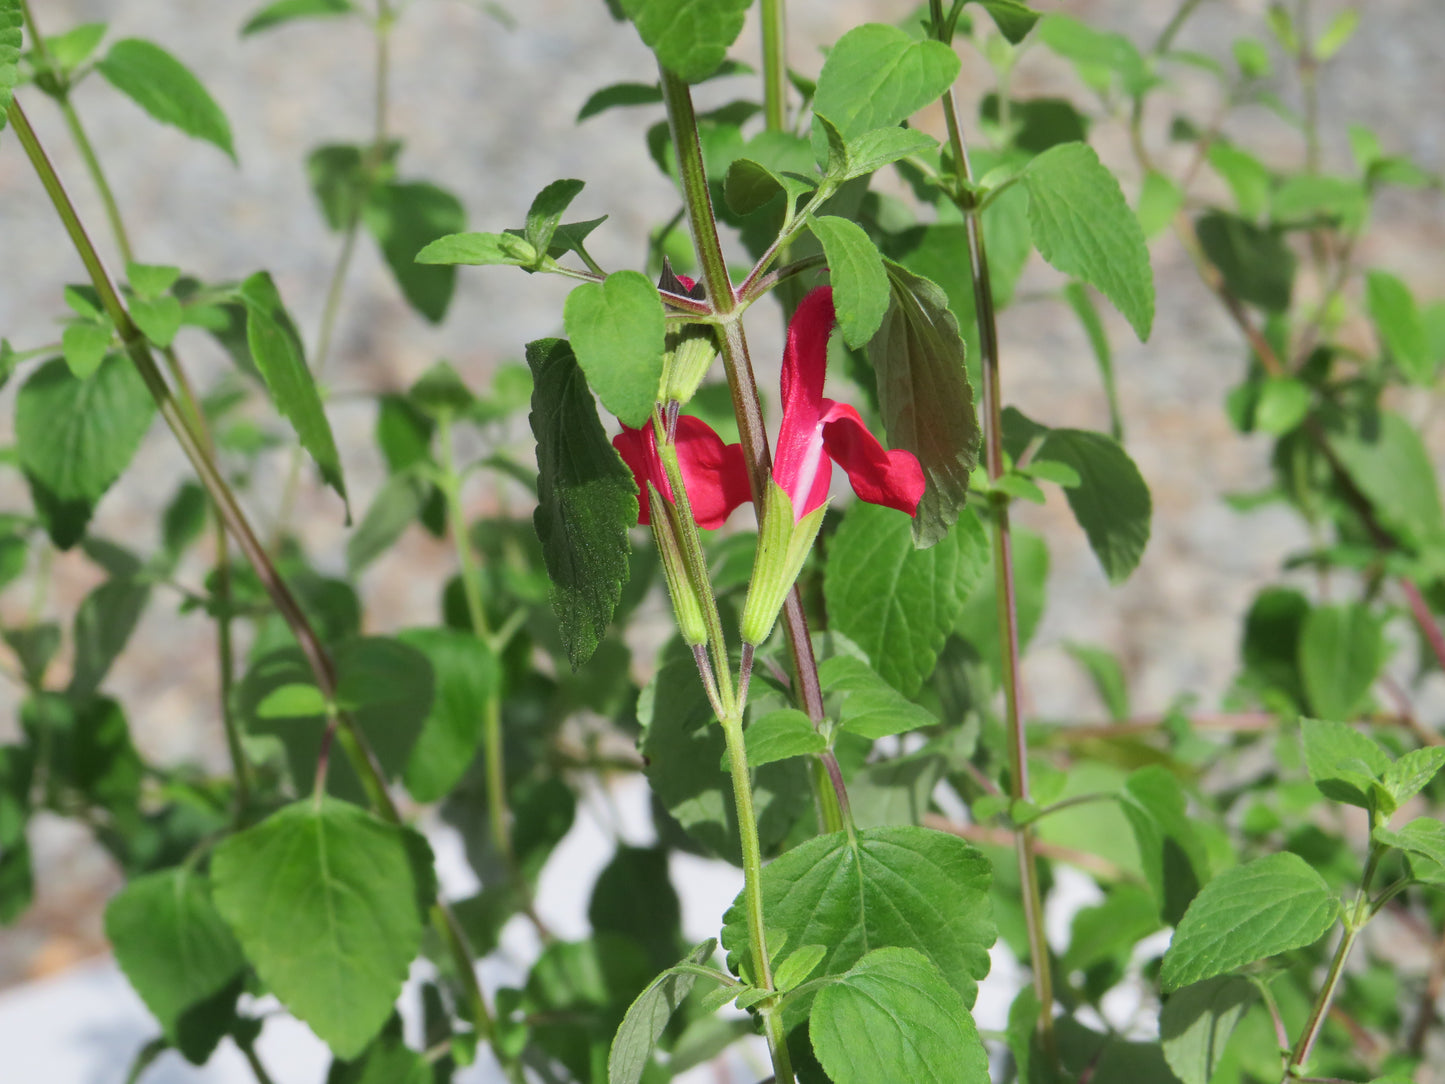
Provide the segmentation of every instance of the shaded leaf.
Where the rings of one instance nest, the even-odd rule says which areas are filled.
[[[438,801],[458,783],[471,764],[482,736],[489,699],[498,698],[501,675],[498,660],[486,643],[474,635],[445,627],[408,629],[397,634],[398,641],[423,654],[431,666],[435,690],[428,710],[406,762],[404,777],[407,789],[420,802]]]
[[[1111,584],[1124,581],[1139,563],[1149,537],[1152,503],[1147,486],[1130,456],[1116,441],[1101,433],[1072,429],[1050,429],[1036,457],[1065,463],[1079,475],[1080,484],[1065,490],[1066,498]]]
[[[1363,706],[1384,661],[1384,646],[1379,623],[1364,605],[1357,604],[1329,604],[1314,607],[1305,618],[1299,644],[1300,669],[1310,706],[1318,716],[1339,721],[1351,719]]]
[[[1272,312],[1288,310],[1297,260],[1279,232],[1258,227],[1243,219],[1220,212],[1208,212],[1196,221],[1195,228],[1201,246],[1209,260],[1218,269],[1230,291],[1241,300]]]
[[[1227,1046],[1240,1019],[1259,997],[1258,988],[1250,981],[1235,977],[1217,977],[1180,989],[1166,1001],[1160,1015],[1160,1036],[1165,1059],[1183,1084],[1207,1084],[1219,1066]]]
[[[417,260],[418,252],[437,239],[456,234],[465,227],[465,212],[461,203],[452,193],[426,182],[380,184],[372,188],[363,212],[363,221],[378,243],[385,261],[410,305],[432,323],[439,322],[446,313],[455,286],[455,269],[449,266],[434,266]]]
[[[348,0],[275,0],[255,12],[243,26],[240,33],[245,37],[296,19],[347,14],[356,10],[355,5]]]

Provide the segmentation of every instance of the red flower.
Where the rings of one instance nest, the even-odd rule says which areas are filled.
[[[891,507],[913,515],[927,485],[917,457],[905,450],[886,450],[868,430],[855,408],[823,397],[828,339],[835,320],[831,286],[811,290],[801,303],[789,324],[781,377],[783,415],[776,449],[773,476],[793,504],[795,523],[827,501],[832,461],[844,469],[856,494],[864,501]]]
[[[726,445],[707,423],[695,417],[684,415],[677,419],[675,438],[679,463],[695,521],[703,529],[717,529],[735,508],[752,499],[743,452],[739,444]],[[632,471],[639,490],[639,524],[647,526],[651,522],[647,483],[651,482],[669,501],[675,499],[657,450],[655,433],[651,424],[639,430],[624,425],[621,433],[613,439],[613,445]]]

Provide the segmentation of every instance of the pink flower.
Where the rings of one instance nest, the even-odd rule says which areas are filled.
[[[781,375],[783,417],[776,447],[773,476],[793,504],[795,523],[827,501],[833,461],[844,469],[856,494],[866,502],[892,507],[913,516],[927,484],[917,458],[907,450],[886,450],[868,430],[855,408],[823,397],[828,341],[835,317],[831,286],[812,290],[801,302],[789,325]]]
[[[681,472],[696,523],[704,529],[717,529],[735,508],[752,499],[745,461],[740,444],[726,444],[703,420],[685,415],[677,418],[675,440]],[[675,500],[657,449],[655,433],[651,424],[639,430],[624,425],[621,433],[613,439],[613,445],[632,471],[639,490],[639,524],[648,525],[651,521],[648,492],[649,481],[669,500]]]

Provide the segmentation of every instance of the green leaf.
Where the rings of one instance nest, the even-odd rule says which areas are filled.
[[[1420,311],[1408,286],[1396,276],[1382,271],[1371,271],[1367,277],[1366,305],[1381,341],[1391,358],[1410,381],[1418,385],[1429,385],[1433,380],[1439,359],[1431,350]]]
[[[1049,550],[1042,537],[1026,529],[1015,528],[1013,534],[1013,564],[1015,570],[1020,649],[1026,649],[1042,616],[1045,604],[1049,567]],[[989,666],[995,675],[1000,675],[1002,663],[997,627],[996,580],[992,567],[992,550],[986,554],[985,570],[978,588],[965,604],[957,625],[957,632]]]
[[[368,149],[354,144],[328,144],[317,147],[308,154],[306,161],[307,178],[328,227],[334,231],[342,231],[359,218],[372,181],[367,164]]]
[[[565,179],[552,182],[536,196],[527,214],[525,232],[526,240],[539,255],[547,253],[566,209],[584,187],[584,181],[573,179]]]
[[[1303,718],[1301,722],[1301,735],[1306,769],[1315,785],[1327,798],[1368,809],[1376,807],[1371,785],[1391,769],[1390,757],[1372,739],[1341,722]]]
[[[1373,837],[1377,842],[1404,850],[1412,859],[1412,869],[1417,879],[1436,884],[1445,884],[1442,874],[1445,870],[1445,823],[1434,817],[1420,817],[1409,822],[1396,832],[1380,826],[1374,830]]]
[[[302,683],[280,685],[266,693],[255,707],[255,716],[260,719],[281,719],[324,714],[327,710],[326,698],[315,685]]]
[[[902,694],[860,659],[839,655],[824,661],[819,668],[819,677],[823,689],[827,694],[842,693],[844,698],[839,717],[839,726],[845,731],[872,740],[917,729],[938,725],[940,721],[932,712]]]
[[[483,733],[483,724],[489,700],[500,696],[501,672],[496,654],[478,636],[445,627],[408,629],[397,634],[397,640],[425,656],[432,668],[435,689],[430,707],[406,763],[404,778],[408,790],[418,802],[433,802],[445,796],[460,780],[472,762]]]
[[[1409,421],[1392,411],[1365,419],[1357,430],[1347,435],[1331,435],[1331,447],[1356,486],[1365,494],[1382,524],[1423,554],[1439,544],[1445,533],[1445,522],[1433,460],[1418,431]]]
[[[607,1084],[639,1084],[651,1060],[652,1051],[674,1013],[691,991],[699,976],[694,972],[670,968],[654,979],[631,1004],[612,1042],[607,1067]],[[702,966],[710,961],[717,946],[716,939],[709,939],[696,946],[681,963]]]
[[[820,753],[826,748],[827,743],[806,714],[796,709],[788,708],[773,711],[751,722],[745,731],[747,762],[753,768],[792,757]]]
[[[426,245],[414,258],[418,264],[504,265],[531,266],[537,263],[538,254],[524,238],[504,233],[473,233],[456,234],[439,238]]]
[[[1041,153],[1058,144],[1087,141],[1089,121],[1068,99],[1056,98],[1011,99],[1008,112],[1009,130],[1000,133],[1009,137],[1012,146],[1031,155]],[[992,125],[1002,125],[1001,102],[997,93],[988,93],[980,104],[980,118]]]
[[[1151,240],[1168,228],[1183,203],[1183,193],[1170,178],[1159,172],[1150,169],[1143,178],[1135,212],[1145,237]]]
[[[136,297],[147,300],[154,300],[166,294],[176,282],[180,275],[179,268],[168,265],[154,265],[137,263],[132,261],[126,265],[126,278]]]
[[[1103,387],[1108,404],[1110,417],[1110,434],[1115,441],[1123,442],[1123,426],[1112,361],[1112,353],[1105,329],[1087,289],[1081,282],[1070,282],[1064,289],[1065,299],[1083,326],[1099,369]]]
[[[1183,1084],[1208,1084],[1220,1064],[1235,1028],[1244,1014],[1259,997],[1258,988],[1250,981],[1236,977],[1216,977],[1187,987],[1174,993],[1164,1004],[1159,1020],[1160,1036],[1165,1059]]]
[[[408,526],[418,518],[430,499],[434,487],[421,470],[403,470],[393,474],[383,483],[359,524],[346,543],[347,566],[352,575],[358,574],[396,542]]]
[[[915,545],[932,545],[945,536],[957,520],[964,533],[977,529],[976,517],[959,517],[967,498],[969,477],[976,464],[981,433],[965,366],[964,345],[958,322],[941,287],[890,260],[884,261],[891,289],[891,301],[878,332],[867,346],[876,373],[880,408],[891,446],[913,452],[923,469],[927,486],[912,523]]]
[[[988,12],[1001,32],[1009,43],[1016,45],[1022,41],[1040,18],[1040,14],[1030,8],[1019,0],[973,0]]]
[[[1029,194],[1028,216],[1033,240],[1041,255],[1053,266],[1098,288],[1128,320],[1142,342],[1149,336],[1154,314],[1154,286],[1147,247],[1138,221],[1125,200],[1116,178],[1099,160],[1092,148],[1082,143],[1061,144],[1033,158],[1020,177]]]
[[[275,0],[255,12],[243,26],[240,33],[245,37],[293,20],[308,17],[343,15],[358,10],[350,0]]]
[[[1445,746],[1433,746],[1410,751],[1404,754],[1384,771],[1380,778],[1381,783],[1391,795],[1397,808],[1403,805],[1423,789],[1445,765]]]
[[[860,226],[846,219],[834,216],[809,217],[810,229],[823,248],[828,267],[840,332],[847,345],[856,349],[868,343],[877,331],[890,305],[890,282],[877,247]]]
[[[657,104],[663,101],[661,89],[657,83],[623,82],[609,85],[593,93],[580,109],[576,118],[578,123],[613,108]]]
[[[1258,399],[1254,408],[1254,428],[1262,432],[1277,436],[1281,436],[1292,431],[1300,425],[1307,416],[1313,399],[1309,386],[1305,382],[1293,377],[1269,377],[1260,385]]]
[[[1297,262],[1294,254],[1278,231],[1259,227],[1239,217],[1221,212],[1208,212],[1195,222],[1196,235],[1206,256],[1219,271],[1230,291],[1241,300],[1273,313],[1288,310]]]
[[[22,47],[24,16],[19,0],[0,0],[0,131],[5,127],[7,111],[13,96],[13,90],[19,79],[18,65]]]
[[[808,1024],[812,1045],[822,1067],[836,1084],[873,1084],[885,1080],[935,1084],[988,1084],[988,1058],[973,1021],[957,990],[950,986],[933,961],[912,948],[888,947],[869,952],[835,982],[826,986],[816,995]]]
[[[429,848],[416,832],[381,821],[350,803],[327,798],[296,802],[218,845],[211,863],[215,903],[269,989],[342,1058],[356,1058],[386,1023],[409,967],[420,947],[425,913],[435,891]]]
[[[454,235],[465,227],[465,212],[461,203],[453,194],[427,182],[382,184],[373,188],[363,212],[363,221],[378,243],[384,258],[406,299],[417,312],[433,323],[439,322],[447,311],[455,286],[455,269],[449,266],[433,266],[417,261],[418,252],[441,237]]]
[[[1364,605],[1354,603],[1315,606],[1305,618],[1299,646],[1299,659],[1306,694],[1315,715],[1341,721],[1353,718],[1363,707],[1384,661],[1384,644],[1379,623]]]
[[[935,40],[916,41],[897,27],[875,23],[855,27],[840,38],[829,52],[818,78],[813,109],[833,123],[846,141],[872,130],[896,125],[939,98],[957,77],[962,63],[951,48]]]
[[[1115,722],[1124,722],[1130,715],[1127,682],[1117,656],[1105,649],[1077,643],[1067,643],[1063,646],[1070,656],[1083,667],[1110,716]]]
[[[301,443],[316,463],[324,480],[343,498],[349,519],[349,505],[338,451],[312,375],[306,364],[300,338],[269,274],[263,271],[253,274],[243,282],[238,292],[246,310],[247,339],[251,353],[277,409],[289,420]]]
[[[644,275],[633,270],[610,274],[603,283],[583,283],[570,293],[564,305],[564,321],[577,361],[604,407],[634,429],[645,425],[656,401],[664,363],[665,322],[659,291]]]
[[[1210,145],[1207,156],[1210,165],[1229,186],[1233,193],[1237,210],[1242,219],[1257,221],[1267,212],[1272,178],[1270,172],[1259,159],[1234,145],[1221,140]]]
[[[1338,912],[1338,903],[1321,876],[1303,859],[1291,852],[1270,855],[1221,873],[1200,891],[1177,927],[1163,962],[1161,981],[1166,992],[1230,972],[1261,959],[1315,943],[1332,927]]]
[[[811,181],[795,174],[777,171],[767,165],[742,156],[734,160],[729,166],[724,183],[724,198],[729,208],[736,214],[745,216],[760,210],[780,194],[786,194],[791,201],[812,188]]]
[[[979,583],[987,563],[987,548],[982,527],[973,515],[961,519],[958,528],[927,550],[914,550],[908,517],[892,509],[860,502],[850,507],[830,546],[823,587],[832,627],[852,639],[868,656],[878,674],[906,696],[914,696],[932,672],[940,649],[962,612],[964,602]]]
[[[133,298],[129,306],[131,318],[150,342],[161,348],[170,346],[183,322],[184,314],[180,301],[173,296],[163,296],[153,299]]]
[[[183,866],[137,878],[110,900],[105,913],[105,931],[123,971],[159,1023],[165,1038],[195,1064],[204,1064],[231,1026],[246,964],[239,945],[211,901],[211,894],[204,878]]]
[[[1359,10],[1352,8],[1347,8],[1337,12],[1315,43],[1313,49],[1316,59],[1322,62],[1330,60],[1350,39],[1359,25],[1361,16]]]
[[[526,356],[534,378],[530,423],[538,446],[538,505],[533,518],[553,587],[552,601],[561,629],[564,646],[574,669],[591,657],[610,622],[629,572],[627,530],[637,522],[638,510],[635,485],[630,472],[607,440],[586,382],[567,341],[552,339],[529,343]],[[658,379],[654,376],[650,395],[655,395]]]
[[[763,868],[762,881],[764,908],[770,925],[790,931],[789,941],[775,954],[774,967],[780,967],[793,953],[821,944],[828,950],[819,975],[840,975],[857,963],[871,950],[888,947],[914,948],[930,959],[969,1007],[977,996],[977,983],[989,970],[988,950],[996,937],[988,895],[992,872],[981,852],[955,836],[910,825],[860,829],[854,842],[841,832],[815,837],[791,849]],[[723,940],[732,967],[746,978],[753,973],[743,902],[739,898],[724,916]],[[795,1001],[786,1007],[796,1012],[807,1007]]]
[[[21,706],[20,721],[33,743],[43,739],[49,747],[50,776],[74,788],[91,801],[118,815],[121,824],[133,823],[144,768],[130,739],[128,721],[119,703],[99,696],[75,704],[56,694],[45,693],[27,699]]]
[[[681,947],[681,904],[670,880],[669,867],[670,849],[660,846],[641,848],[621,844],[597,879],[588,908],[588,920],[594,932],[614,933],[629,938],[647,950],[655,966],[662,967],[676,959]]]
[[[679,3],[675,0],[619,0],[619,7],[635,25],[642,40],[656,55],[659,63],[689,83],[701,82],[713,74],[724,61],[727,51],[741,31],[750,0],[710,0],[706,3]]]
[[[125,469],[150,426],[155,403],[127,357],[112,354],[88,380],[76,380],[62,360],[52,359],[35,370],[18,391],[15,409],[16,453],[41,519],[57,548],[68,549],[81,539],[95,504]]]
[[[68,73],[73,72],[91,56],[103,38],[108,28],[106,23],[96,22],[77,25],[64,33],[47,36],[45,44],[53,63],[62,71]]]
[[[0,636],[16,657],[24,684],[31,689],[37,691],[44,685],[45,674],[60,645],[61,631],[59,625],[50,621],[27,625],[0,628]]]
[[[96,66],[104,78],[158,121],[175,127],[189,135],[212,143],[236,161],[231,132],[226,116],[192,72],[168,52],[152,42],[131,38],[115,42]]]
[[[66,362],[75,378],[82,380],[88,379],[100,365],[108,351],[114,336],[113,326],[107,320],[103,323],[94,323],[86,321],[76,321],[66,325],[62,333],[62,351]]]
[[[1131,772],[1119,797],[1120,805],[1133,832],[1146,878],[1157,901],[1160,915],[1166,924],[1177,925],[1190,903],[1210,877],[1210,864],[1206,850],[1190,819],[1178,778],[1163,766],[1154,765]]]
[[[73,629],[75,656],[68,693],[78,701],[83,701],[95,693],[111,666],[130,638],[149,600],[150,592],[148,583],[127,577],[109,579],[87,595],[76,612]]]
[[[393,1017],[385,1031],[366,1050],[361,1057],[350,1061],[339,1059],[334,1061],[324,1084],[436,1084],[438,1079],[427,1056],[406,1046],[399,1017]],[[455,1060],[460,1057],[461,1035],[453,1039],[450,1053]]]
[[[1052,14],[1045,17],[1038,28],[1037,39],[1057,54],[1073,63],[1081,78],[1094,89],[1108,91],[1117,78],[1125,94],[1132,96],[1145,91],[1156,81],[1138,48],[1122,34],[1101,32],[1078,20],[1061,14]]]
[[[888,164],[908,156],[927,152],[937,147],[937,141],[925,133],[912,129],[897,127],[885,127],[861,133],[846,143],[846,171],[837,180],[841,182],[869,174]]]
[[[1152,504],[1149,490],[1132,459],[1116,441],[1101,433],[1072,429],[1051,429],[1037,453],[1037,458],[1065,463],[1079,475],[1080,484],[1065,491],[1070,506],[1110,582],[1118,585],[1137,567],[1149,538]]]

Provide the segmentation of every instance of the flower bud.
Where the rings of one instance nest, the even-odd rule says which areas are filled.
[[[648,486],[650,506],[653,510],[651,524],[679,630],[685,643],[691,646],[707,643],[707,632],[702,603],[688,574],[678,535],[680,525],[675,521],[678,514],[676,506],[664,498],[656,486],[649,481]]]
[[[674,401],[680,403],[689,402],[719,354],[714,329],[709,325],[693,324],[668,334],[660,397],[663,402]]]
[[[744,642],[756,646],[767,640],[788,594],[802,569],[822,521],[827,505],[826,501],[795,523],[793,504],[783,488],[770,478],[759,525],[758,543],[753,572],[741,622],[741,634]]]

